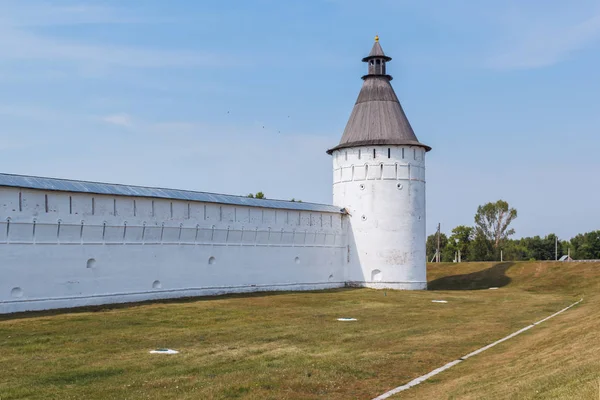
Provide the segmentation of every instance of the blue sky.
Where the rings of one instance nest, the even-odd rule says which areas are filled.
[[[559,1],[403,0],[360,0],[220,1],[186,0],[72,1],[0,0],[0,172],[16,173],[239,194],[263,190],[268,197],[329,203],[331,199],[331,159],[324,151],[338,142],[360,88],[365,67],[359,60],[369,52],[375,34],[380,34],[382,47],[393,59],[388,68],[396,91],[419,139],[434,148],[427,158],[428,234],[440,221],[444,232],[459,224],[471,225],[477,205],[502,198],[518,209],[517,237],[556,232],[562,238],[599,228],[600,111],[600,0]]]

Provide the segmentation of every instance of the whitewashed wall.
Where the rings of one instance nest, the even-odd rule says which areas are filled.
[[[1,187],[0,195],[0,313],[178,297],[264,290],[303,290],[339,287],[345,284],[344,268],[347,262],[346,222],[340,213],[313,212],[237,206],[185,201],[46,191]]]
[[[349,252],[347,256],[346,280],[362,286],[377,288],[406,289],[426,289],[425,172],[425,151],[422,147],[406,146],[366,146],[338,150],[333,152],[333,204],[347,209],[349,213]]]

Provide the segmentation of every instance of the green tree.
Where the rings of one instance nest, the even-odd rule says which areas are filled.
[[[532,257],[530,249],[524,244],[522,240],[506,240],[502,247],[504,260],[509,261],[513,261],[530,260]]]
[[[248,198],[265,199],[267,199],[262,191],[260,191],[255,194],[253,194],[251,193],[247,195]]]
[[[427,261],[431,261],[436,253],[437,245],[437,233],[427,236],[426,245],[426,249]],[[442,257],[442,260],[445,252],[444,250],[447,246],[448,240],[447,236],[443,232],[440,235],[440,250]]]
[[[458,252],[460,249],[461,257],[461,261],[469,261],[469,247],[471,242],[474,229],[471,227],[461,225],[454,228],[450,237],[449,238],[449,244],[452,244],[454,248],[454,252]]]
[[[495,254],[493,246],[491,241],[482,233],[476,231],[472,239],[469,244],[468,252],[469,256],[468,261],[491,261],[495,259]]]
[[[583,260],[588,259],[600,259],[600,230],[577,235],[570,240],[571,256],[575,259]]]
[[[517,216],[517,210],[509,207],[507,201],[499,200],[494,203],[491,202],[478,207],[475,217],[476,233],[479,238],[484,238],[489,241],[496,252],[499,250],[501,243],[511,235],[515,233],[514,229],[509,229],[510,224]]]

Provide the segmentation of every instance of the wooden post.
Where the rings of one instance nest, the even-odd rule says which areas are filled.
[[[442,224],[438,223],[437,236],[437,244],[436,257],[437,255],[436,262],[439,263],[440,261],[440,225]]]

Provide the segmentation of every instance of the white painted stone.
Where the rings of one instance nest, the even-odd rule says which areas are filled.
[[[426,289],[425,216],[425,148],[411,146],[361,146],[333,151],[333,204],[346,209],[348,213],[349,230],[346,259],[346,280],[358,286],[363,286],[379,289]],[[376,155],[373,159],[373,148]]]
[[[155,350],[149,351],[150,354],[167,354],[165,355],[179,354],[179,351],[171,349],[159,349]]]
[[[308,290],[344,287],[344,257],[346,250],[346,235],[342,214],[274,209],[163,199],[138,198],[0,187],[0,313],[95,305],[182,297],[279,290]],[[46,195],[49,201],[46,213]]]

